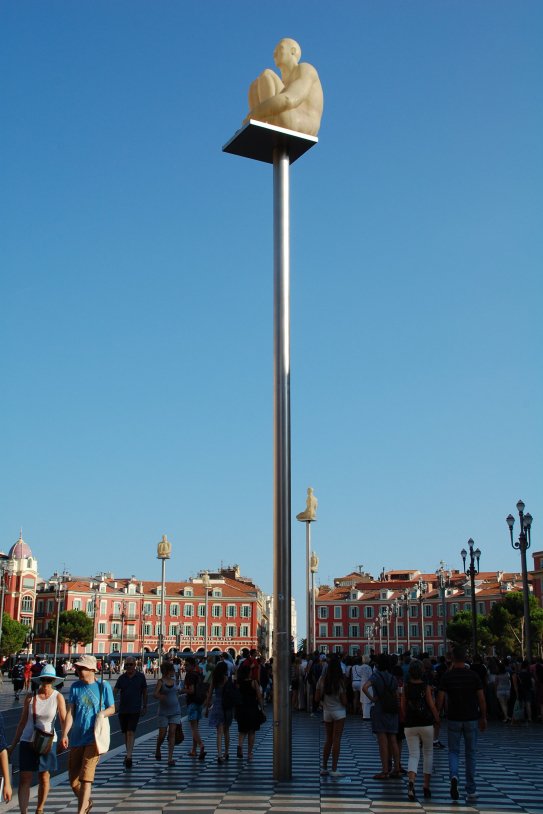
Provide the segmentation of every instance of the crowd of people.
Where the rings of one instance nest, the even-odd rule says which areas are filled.
[[[341,778],[339,767],[342,734],[348,713],[370,723],[377,743],[380,766],[373,779],[385,781],[407,775],[407,798],[413,802],[417,796],[416,782],[422,752],[422,796],[430,799],[434,749],[444,748],[440,738],[441,723],[446,716],[451,800],[459,800],[460,745],[464,740],[465,792],[468,802],[476,801],[476,752],[478,732],[485,730],[488,716],[511,726],[543,719],[543,662],[476,657],[468,662],[464,647],[454,646],[448,659],[386,654],[347,657],[319,653],[293,656],[290,679],[292,708],[314,716],[322,713],[325,734],[320,775]],[[114,686],[104,676],[104,666],[92,655],[82,655],[73,662],[76,679],[70,686],[66,703],[60,691],[65,677],[64,665],[54,666],[38,659],[13,666],[11,673],[15,695],[27,689],[21,716],[11,744],[7,743],[0,723],[0,776],[3,780],[2,798],[7,802],[12,795],[8,760],[18,746],[20,768],[18,798],[21,814],[27,814],[32,778],[38,776],[37,814],[43,813],[52,773],[57,767],[57,754],[67,749],[69,782],[78,802],[78,814],[89,814],[93,806],[92,785],[100,754],[107,750],[96,733],[106,720],[117,712],[126,747],[124,766],[131,769],[137,725],[148,708],[147,676],[155,676],[155,663],[143,664],[133,654],[126,657]],[[256,733],[266,718],[263,706],[273,694],[272,664],[246,648],[235,661],[228,652],[198,660],[192,656],[163,658],[152,696],[158,701],[155,759],[161,762],[163,745],[167,744],[167,765],[175,766],[175,747],[184,741],[183,721],[189,724],[191,744],[187,755],[203,762],[207,753],[199,728],[203,717],[216,733],[216,759],[220,764],[230,758],[230,730],[235,719],[237,726],[236,758],[252,760]],[[407,744],[407,767],[402,766],[402,745]],[[186,701],[186,717],[182,717],[181,702]]]
[[[543,663],[511,658],[502,661],[494,657],[467,659],[465,648],[459,645],[452,648],[448,658],[430,659],[426,653],[419,656],[386,654],[346,657],[341,655],[316,653],[308,657],[303,652],[293,657],[291,673],[292,708],[315,715],[322,711],[326,735],[323,748],[321,776],[341,777],[338,767],[342,734],[347,714],[355,715],[370,723],[377,742],[380,768],[372,777],[384,781],[408,775],[407,796],[412,802],[417,798],[416,781],[422,749],[423,796],[430,799],[434,750],[445,748],[440,738],[441,722],[446,718],[451,800],[459,800],[459,775],[460,747],[463,739],[465,755],[465,795],[469,803],[477,799],[476,776],[476,752],[478,732],[486,730],[488,717],[513,726],[538,720],[543,723]],[[407,743],[407,769],[402,764],[402,746]]]

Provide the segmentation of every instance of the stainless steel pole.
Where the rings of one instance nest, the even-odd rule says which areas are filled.
[[[160,627],[159,650],[159,659],[163,658],[164,652],[165,619],[165,557],[160,560],[162,565],[161,578],[161,616]]]
[[[528,574],[526,552],[527,548],[526,539],[521,540],[521,563],[523,590],[523,599],[524,619],[525,635],[524,639],[525,647],[525,651],[524,658],[531,663],[532,655],[531,630],[530,625],[530,615],[529,592]]]
[[[276,147],[273,152],[274,230],[274,352],[273,439],[274,481],[273,510],[274,566],[274,631],[273,692],[274,738],[273,772],[275,781],[284,782],[292,779],[292,730],[290,692],[291,584],[291,468],[290,406],[290,233],[289,156],[286,147]]]

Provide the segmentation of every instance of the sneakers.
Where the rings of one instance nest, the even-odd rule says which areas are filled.
[[[438,740],[434,740],[433,743],[433,747],[436,749],[443,749],[446,747]]]
[[[343,773],[337,770],[336,771],[332,770],[329,773],[330,777],[337,778],[343,777]]]
[[[452,777],[450,783],[450,796],[452,800],[459,800],[458,783],[458,777]]]

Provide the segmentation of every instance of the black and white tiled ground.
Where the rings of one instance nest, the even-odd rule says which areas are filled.
[[[320,757],[323,739],[323,726],[319,717],[312,718],[303,713],[295,713],[293,720],[293,780],[288,783],[274,783],[273,778],[273,741],[271,720],[258,732],[253,762],[239,761],[235,757],[237,734],[235,723],[232,729],[232,755],[228,761],[220,764],[216,761],[214,733],[203,722],[202,729],[208,754],[204,763],[189,757],[186,743],[176,749],[176,767],[169,768],[164,760],[154,761],[155,736],[144,736],[136,743],[133,768],[128,771],[123,768],[124,749],[117,749],[100,762],[93,790],[93,814],[125,813],[136,814],[229,814],[270,812],[274,814],[404,814],[454,814],[483,812],[487,814],[543,814],[543,773],[541,769],[543,726],[513,727],[494,723],[480,739],[477,772],[479,802],[468,806],[462,798],[457,804],[450,800],[446,749],[435,752],[432,800],[407,801],[407,780],[376,781],[371,778],[379,769],[377,746],[368,724],[354,718],[348,718],[343,736],[340,763],[343,778],[320,777]],[[75,814],[76,804],[65,777],[55,778],[46,807],[47,814]],[[401,761],[407,765],[405,745]],[[15,801],[4,810],[17,809]],[[460,789],[462,794],[463,776],[461,772]]]

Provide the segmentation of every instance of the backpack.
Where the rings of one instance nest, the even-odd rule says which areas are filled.
[[[188,698],[187,699],[188,703],[203,704],[207,696],[207,689],[204,684],[203,677],[199,671],[194,671],[191,675],[191,679],[188,684],[193,688],[192,692],[187,694]]]
[[[237,706],[241,706],[242,702],[241,694],[239,690],[233,683],[231,678],[228,678],[222,689],[222,702],[223,710],[230,710]]]
[[[433,723],[433,716],[426,701],[426,685],[422,685],[422,691],[414,698],[408,698],[407,686],[404,690],[407,710],[406,719],[409,721],[408,726],[427,726]]]
[[[377,691],[377,697],[381,705],[383,712],[393,714],[398,713],[398,702],[396,692],[391,683],[387,683],[387,682],[381,673],[380,677],[383,684],[383,691],[381,692]]]

